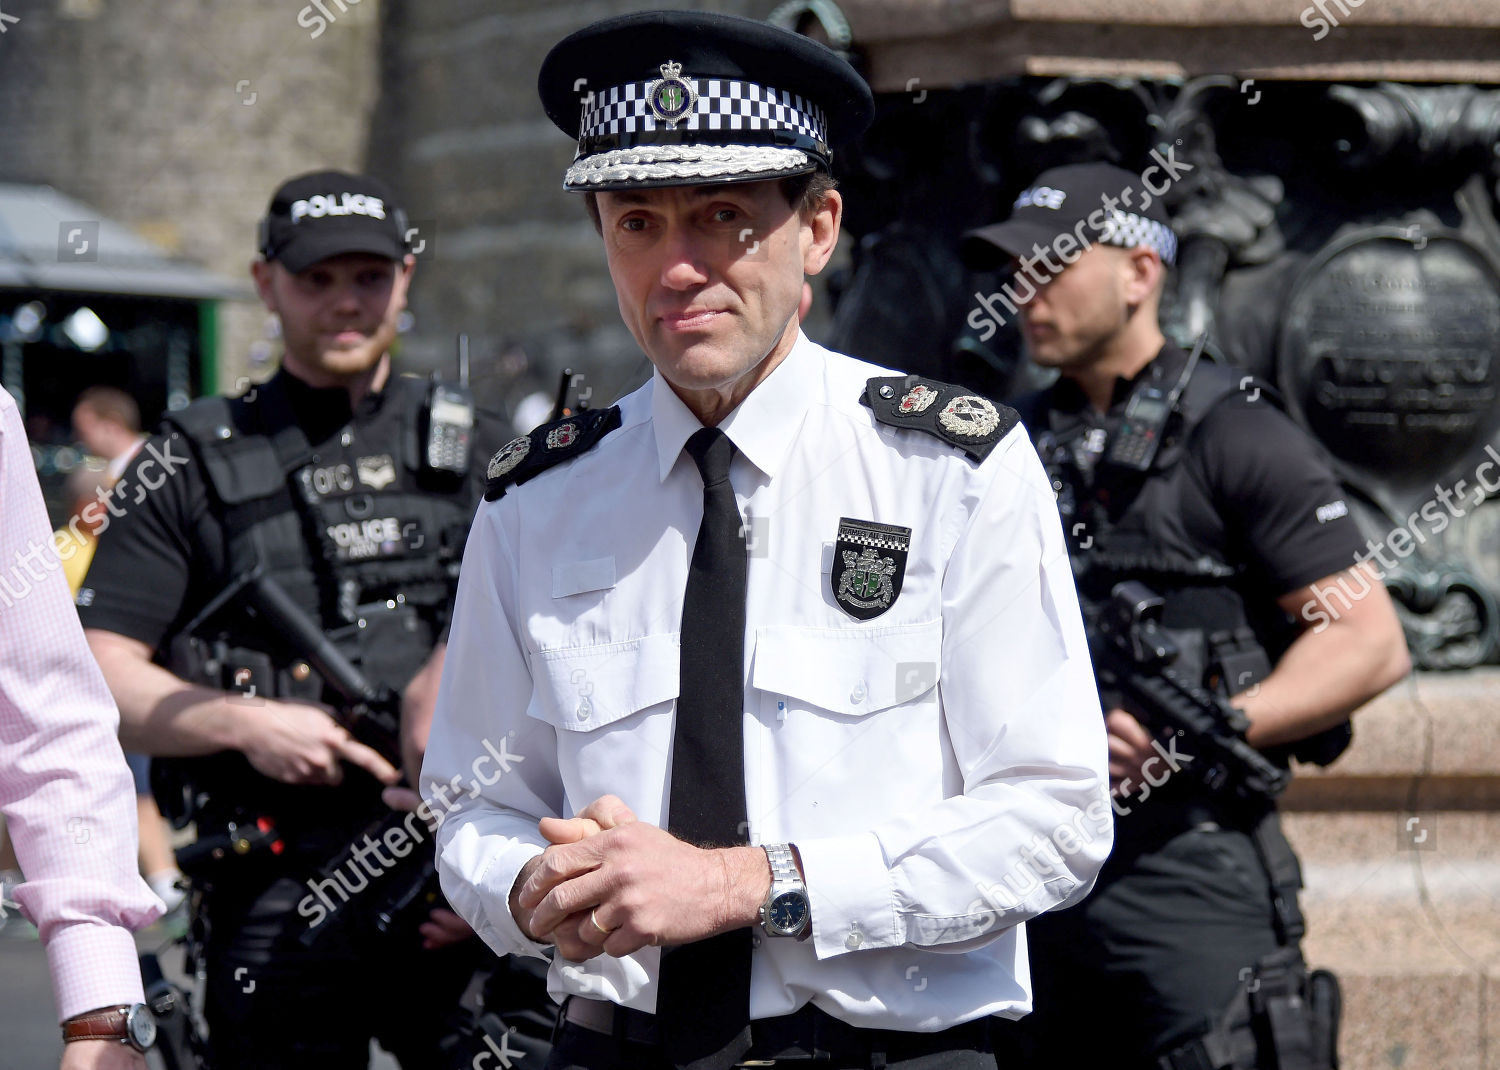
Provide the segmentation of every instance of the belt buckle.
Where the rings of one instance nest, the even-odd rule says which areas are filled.
[[[770,1067],[777,1065],[777,1061],[773,1059],[767,1060],[756,1059],[758,1060],[744,1060],[733,1064],[737,1068]]]

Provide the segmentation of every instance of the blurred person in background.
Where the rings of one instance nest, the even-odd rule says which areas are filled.
[[[104,681],[89,652],[58,563],[49,561],[47,518],[23,426],[11,395],[0,389],[0,565],[7,573],[0,599],[0,810],[6,815],[26,881],[7,893],[38,929],[46,948],[64,1040],[61,1070],[146,1070],[144,1054],[154,1040],[155,1024],[144,1000],[132,931],[151,923],[164,909],[135,871],[136,828],[128,797],[130,780],[116,735],[118,715]]]
[[[290,178],[271,197],[251,271],[263,304],[279,318],[286,349],[279,373],[238,399],[205,398],[170,414],[121,477],[123,507],[104,532],[78,603],[90,642],[122,711],[122,739],[162,762],[158,796],[169,816],[197,824],[199,865],[188,866],[206,923],[206,1014],[215,1069],[348,1070],[365,1067],[373,1037],[408,1070],[468,1065],[479,1039],[465,1034],[458,1002],[484,952],[466,925],[435,898],[431,840],[420,817],[390,807],[415,805],[414,796],[381,792],[416,770],[425,744],[461,550],[484,477],[483,457],[506,435],[460,389],[397,373],[391,352],[415,267],[404,214],[388,187],[366,176],[329,171]],[[364,677],[354,697],[337,685],[340,668],[316,653],[326,640]],[[546,1001],[539,984],[522,975],[504,995],[515,1008]]]
[[[1255,747],[1271,765],[1219,765],[1203,740],[1158,724],[1136,703],[1122,704],[1113,682],[1103,680],[1117,840],[1093,893],[1077,907],[1043,916],[1030,929],[1035,1011],[1000,1035],[999,1059],[1026,1059],[1129,1070],[1332,1066],[1336,1013],[1330,979],[1310,981],[1300,950],[1299,865],[1279,826],[1271,778],[1284,780],[1290,757],[1327,764],[1348,744],[1352,712],[1406,674],[1410,664],[1402,630],[1385,587],[1356,558],[1365,548],[1336,477],[1317,444],[1280,409],[1269,386],[1166,340],[1157,315],[1177,240],[1160,199],[1140,199],[1139,178],[1114,165],[1090,162],[1050,169],[1020,195],[1008,220],[968,234],[962,251],[972,269],[1016,268],[1011,286],[1029,358],[1061,375],[1054,385],[1015,402],[1051,476],[1094,643],[1117,583],[1136,580],[1162,599],[1159,627],[1179,651],[1170,671],[1185,684],[1220,696],[1220,737]],[[1322,594],[1340,581],[1367,593],[1343,612],[1329,609]],[[1329,627],[1310,627],[1309,605],[1331,612]],[[1210,784],[1197,774],[1215,768],[1229,775]],[[1078,1007],[1088,1007],[1089,1028],[1079,1030]]]
[[[124,471],[130,460],[146,441],[146,436],[142,433],[139,406],[131,396],[119,388],[97,385],[82,390],[70,415],[75,435],[90,453],[106,462],[106,486],[113,484]]]

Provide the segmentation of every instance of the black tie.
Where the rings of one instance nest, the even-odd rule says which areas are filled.
[[[742,520],[728,476],[735,447],[717,428],[696,431],[684,447],[697,464],[705,485],[703,517],[691,561],[681,621],[680,686],[673,745],[668,828],[673,835],[700,846],[725,846],[748,843],[742,729],[744,635],[746,623],[747,553]],[[739,1060],[749,1048],[749,1002],[752,930],[741,928],[709,939],[663,950],[659,980],[658,1015],[665,1051],[675,1066],[703,1070],[723,1070]]]

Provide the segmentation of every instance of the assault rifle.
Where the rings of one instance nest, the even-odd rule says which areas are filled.
[[[1097,603],[1082,601],[1090,650],[1102,695],[1119,696],[1155,733],[1175,733],[1181,738],[1185,753],[1181,768],[1213,793],[1226,793],[1246,801],[1265,802],[1278,796],[1291,780],[1288,771],[1274,764],[1244,740],[1249,719],[1220,696],[1178,677],[1174,667],[1181,650],[1159,625],[1164,599],[1138,580],[1115,584],[1108,599]]]
[[[400,768],[400,696],[389,687],[371,682],[339,649],[276,580],[257,569],[245,586],[245,607],[265,623],[268,632],[281,637],[345,700],[335,718],[360,742],[372,748],[394,766]]]
[[[297,649],[302,657],[345,701],[336,718],[357,740],[371,747],[399,769],[401,762],[399,741],[400,697],[391,689],[364,676],[274,579],[260,572],[246,586],[246,607]],[[345,924],[356,917],[365,919],[377,932],[388,933],[398,928],[416,929],[431,906],[442,902],[435,867],[435,846],[430,835],[365,883],[369,863],[361,861],[369,850],[365,842],[382,843],[386,834],[409,820],[406,811],[393,811],[377,819],[340,852],[320,868],[319,879],[338,882],[341,874],[356,874],[361,880],[333,911]],[[313,924],[300,936],[304,945],[312,946],[336,925]]]

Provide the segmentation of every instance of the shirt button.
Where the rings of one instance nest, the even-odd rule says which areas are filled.
[[[846,937],[845,944],[846,948],[850,950],[858,949],[863,943],[863,937],[860,932],[856,931],[851,933]]]
[[[592,710],[591,704],[586,697],[579,704],[576,710],[576,717],[581,722],[586,721],[590,718]]]
[[[349,431],[345,430],[341,435],[340,441],[342,446],[347,447],[352,443],[352,435]]]
[[[856,684],[850,695],[850,699],[851,703],[856,704],[862,703],[866,695],[865,689],[863,684]]]

